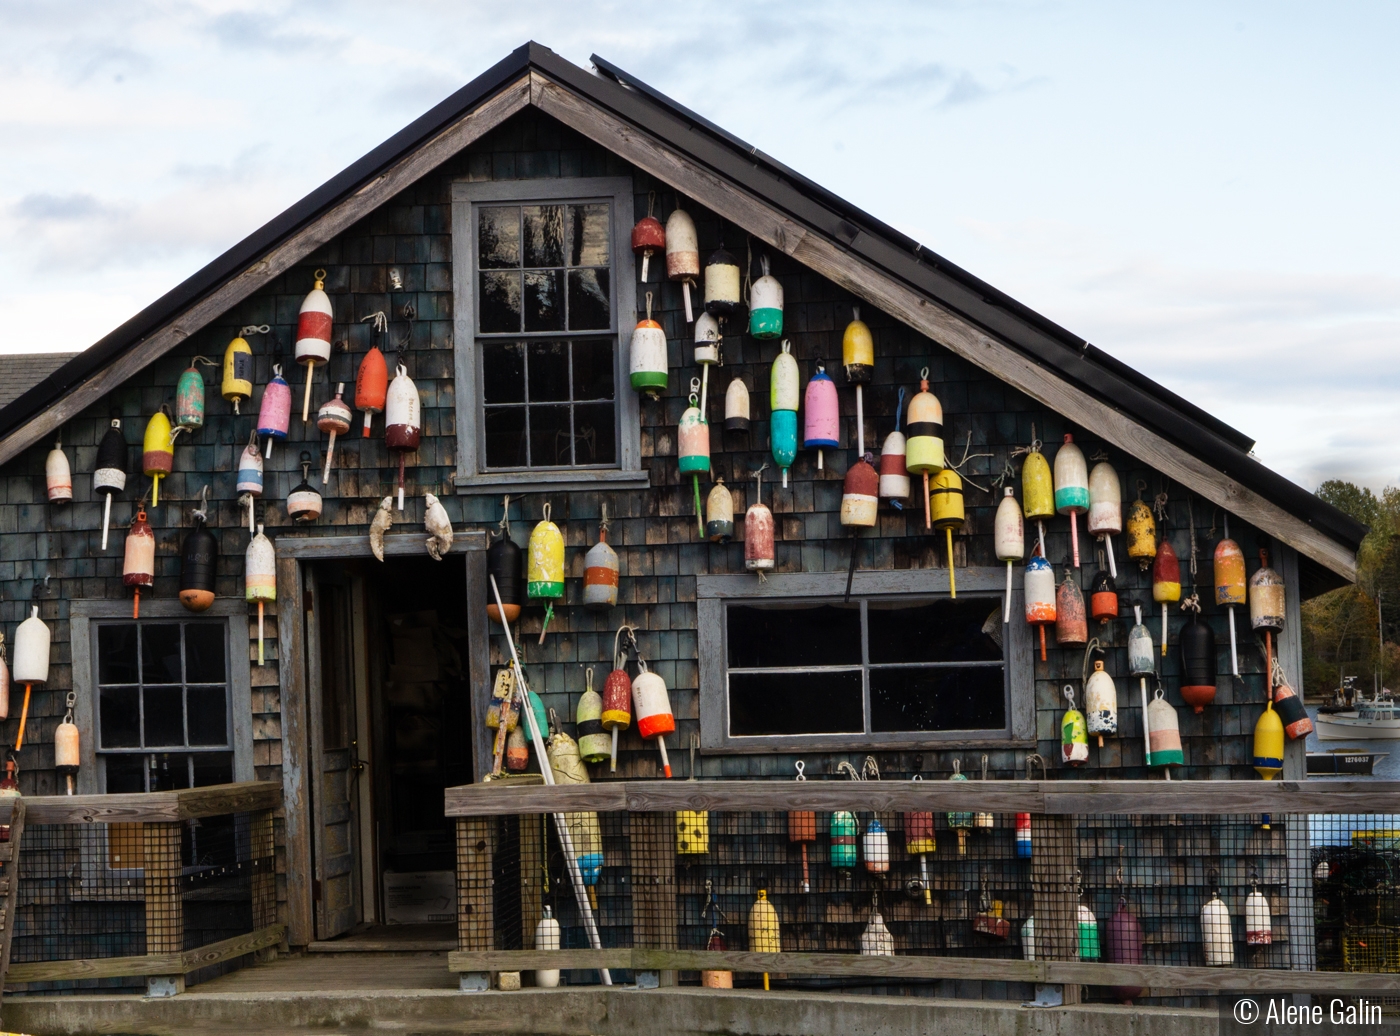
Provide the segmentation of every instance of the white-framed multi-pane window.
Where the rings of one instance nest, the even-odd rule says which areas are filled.
[[[635,263],[628,244],[632,217],[632,183],[628,177],[454,183],[452,190],[458,452],[457,486],[465,491],[526,483],[556,486],[609,484],[642,486],[637,400],[628,383],[627,346],[635,319]]]

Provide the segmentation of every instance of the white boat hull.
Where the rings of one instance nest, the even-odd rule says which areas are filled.
[[[1356,715],[1334,714],[1318,714],[1314,721],[1319,740],[1400,740],[1400,718],[1388,719],[1363,719]]]

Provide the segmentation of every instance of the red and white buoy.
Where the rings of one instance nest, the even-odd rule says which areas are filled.
[[[332,344],[333,309],[324,288],[325,269],[317,269],[315,273],[314,287],[303,300],[299,313],[295,354],[296,361],[306,367],[306,380],[302,419],[305,424],[309,419],[309,407],[315,363],[328,363],[331,354]]]
[[[648,279],[650,257],[658,250],[664,251],[666,244],[665,229],[653,214],[655,198],[655,192],[650,192],[648,199],[648,213],[634,227],[631,233],[631,248],[634,253],[642,256],[640,280],[645,283]]]
[[[60,436],[46,458],[45,471],[47,497],[50,503],[59,504],[70,503],[73,497],[71,468],[67,456],[63,450]]]
[[[337,384],[335,396],[320,407],[317,417],[317,429],[329,434],[329,438],[322,480],[323,484],[327,484],[332,467],[336,437],[349,432],[353,415],[350,408],[343,399],[344,382]]]
[[[660,676],[650,670],[638,650],[637,661],[640,672],[636,679],[632,681],[632,697],[639,735],[645,740],[655,737],[661,758],[665,777],[669,779],[672,775],[665,743],[665,735],[675,731],[675,723],[665,682]]]
[[[775,566],[774,523],[772,512],[761,502],[761,474],[767,463],[756,472],[757,483],[756,500],[746,511],[744,537],[745,569],[761,573],[773,570]]]
[[[147,521],[146,513],[142,506],[133,519],[125,543],[123,574],[124,586],[134,587],[133,619],[139,619],[139,609],[141,588],[153,586],[154,570],[154,559],[156,543],[153,531]]]
[[[385,442],[387,447],[398,453],[397,494],[397,510],[404,511],[404,472],[406,455],[417,450],[421,439],[421,402],[416,386],[409,376],[405,365],[398,363],[395,377],[388,389],[385,408],[386,420]]]

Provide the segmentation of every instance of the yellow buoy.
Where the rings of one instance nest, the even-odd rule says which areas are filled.
[[[767,898],[766,890],[759,890],[758,897],[751,910],[748,923],[749,953],[781,953],[780,923],[776,909]],[[764,972],[764,987],[766,991],[769,987],[769,975]]]
[[[1283,769],[1284,737],[1283,724],[1277,712],[1273,708],[1273,701],[1266,702],[1266,708],[1256,724],[1254,732],[1253,766],[1261,777],[1266,780],[1273,780]]]
[[[173,452],[174,438],[183,428],[173,430],[169,418],[162,408],[152,416],[146,428],[143,443],[143,473],[152,478],[152,507],[158,506],[159,482],[162,477],[170,474],[173,468]]]
[[[1036,521],[1041,555],[1045,553],[1044,534],[1044,519],[1055,517],[1053,482],[1050,465],[1036,442],[1023,461],[1021,474],[1022,484],[1022,507],[1025,519]]]
[[[527,594],[530,599],[542,599],[546,601],[546,613],[540,636],[542,644],[553,612],[553,602],[564,596],[564,542],[559,528],[550,519],[552,506],[547,502],[543,509],[543,520],[536,525],[529,538],[527,566]]]
[[[1155,521],[1148,505],[1140,499],[1133,501],[1130,505],[1127,522],[1128,557],[1137,559],[1141,569],[1146,570],[1157,555]]]
[[[950,592],[950,597],[956,597],[953,546],[953,532],[961,529],[965,522],[965,511],[962,479],[952,468],[944,468],[932,477],[930,488],[930,515],[933,529],[945,531]]]
[[[235,413],[240,413],[240,403],[252,396],[253,356],[249,343],[240,335],[232,339],[226,349],[223,360],[221,388],[222,397],[233,404]]]

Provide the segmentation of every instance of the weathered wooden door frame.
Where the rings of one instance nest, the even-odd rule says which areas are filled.
[[[278,598],[277,630],[282,722],[282,762],[284,789],[288,943],[303,947],[315,938],[312,876],[314,834],[309,786],[312,774],[309,697],[305,664],[307,637],[303,604],[305,589],[303,563],[372,557],[367,536],[282,536],[276,537]],[[468,613],[474,617],[477,611],[470,602],[486,601],[486,534],[479,530],[460,530],[454,540],[452,552],[465,554]],[[486,621],[468,621],[469,663],[473,716],[484,715],[489,688],[489,639]],[[385,556],[423,555],[424,534],[417,532],[385,536]],[[488,748],[483,724],[473,723],[473,772],[480,772]]]

